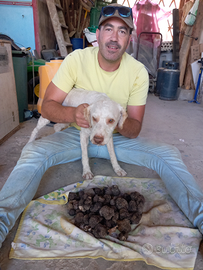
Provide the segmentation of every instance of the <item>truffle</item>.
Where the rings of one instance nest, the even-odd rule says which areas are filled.
[[[101,209],[102,205],[102,203],[101,202],[97,202],[90,207],[90,211],[95,213],[99,211]]]
[[[103,195],[103,190],[99,188],[94,188],[94,190],[95,194],[99,195]]]
[[[118,211],[114,211],[114,216],[112,217],[112,221],[116,223],[117,223],[117,221],[119,218],[119,212]]]
[[[99,223],[100,223],[103,218],[101,216],[97,215],[94,215],[90,217],[89,222],[90,227],[93,228]]]
[[[137,201],[139,194],[137,191],[133,191],[135,192],[130,193],[131,199],[135,201]]]
[[[129,218],[130,215],[127,209],[125,208],[121,208],[119,212],[119,216],[121,220],[124,219]]]
[[[106,226],[99,224],[92,230],[93,235],[97,238],[105,238],[108,232]]]
[[[118,230],[121,232],[128,233],[131,231],[131,227],[130,222],[128,219],[123,219],[125,220],[118,220],[117,222],[118,226]]]
[[[113,185],[111,188],[112,192],[112,195],[115,196],[119,196],[120,195],[120,191],[117,185]]]
[[[78,208],[79,210],[79,201],[78,200],[74,200],[72,201],[73,209],[77,210]]]
[[[80,198],[78,193],[70,192],[69,191],[68,197],[68,201],[79,200]]]
[[[106,205],[104,206],[100,209],[99,214],[107,220],[110,220],[114,215],[114,210],[110,207]]]
[[[111,199],[111,195],[104,194],[106,195],[102,196],[105,198],[105,202],[103,203],[108,204],[109,204]]]
[[[81,212],[80,212],[76,214],[75,218],[75,222],[76,224],[80,224],[83,223],[84,225],[84,214]]]
[[[118,199],[117,197],[116,203],[116,207],[120,210],[122,208],[128,208],[128,202],[124,199],[120,197]]]
[[[121,241],[126,241],[128,237],[128,233],[124,232],[122,232],[118,235],[118,239]]]
[[[131,198],[130,194],[126,193],[124,193],[123,196],[123,197],[128,203],[131,199]]]
[[[104,187],[104,191],[105,195],[112,195],[112,192],[111,187]]]
[[[142,214],[138,212],[135,212],[134,214],[133,212],[130,218],[131,225],[132,224],[138,224],[140,221],[142,217]]]
[[[89,194],[87,195],[94,196],[95,194],[95,192],[93,188],[86,190],[84,190],[84,193]]]
[[[70,216],[74,216],[76,214],[76,210],[72,209],[70,209],[68,213],[69,213]]]
[[[100,188],[93,188],[86,190],[81,190],[75,193],[70,192],[68,198],[67,210],[69,215],[74,216],[73,222],[77,226],[86,232],[92,235],[97,238],[104,238],[107,234],[111,234],[117,230],[119,231],[118,239],[125,242],[131,229],[131,224],[138,224],[141,219],[145,200],[143,196],[139,193],[135,191],[131,193],[127,193],[121,194],[119,189],[117,185],[112,185],[114,186],[109,186],[102,189]]]
[[[136,201],[132,200],[131,200],[128,205],[128,209],[130,212],[134,212],[138,210],[138,209]]]

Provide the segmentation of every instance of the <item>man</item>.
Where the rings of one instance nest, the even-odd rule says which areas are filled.
[[[54,122],[73,122],[74,126],[26,145],[16,166],[12,172],[0,193],[0,246],[22,211],[34,196],[44,173],[51,166],[81,159],[81,154],[79,132],[78,127],[88,127],[88,123],[83,114],[84,108],[89,104],[82,104],[76,108],[65,107],[61,105],[66,96],[73,86],[90,90],[104,92],[111,98],[127,109],[128,117],[122,130],[117,128],[118,132],[114,134],[114,142],[115,152],[118,160],[131,164],[145,166],[154,170],[159,174],[172,197],[192,223],[203,233],[203,195],[200,189],[182,161],[179,151],[175,148],[167,145],[149,142],[137,136],[141,129],[148,89],[148,75],[143,65],[134,59],[125,52],[130,40],[133,23],[131,9],[114,4],[102,9],[99,27],[96,33],[99,48],[87,48],[83,50],[77,50],[67,56],[53,80],[47,89],[42,107],[42,116]],[[106,146],[97,146],[90,142],[88,149],[89,156],[110,159]]]

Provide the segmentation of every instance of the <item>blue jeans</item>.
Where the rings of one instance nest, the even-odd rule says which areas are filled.
[[[14,225],[18,217],[34,196],[38,188],[41,179],[46,170],[51,166],[75,161],[81,159],[80,137],[77,129],[72,127],[63,131],[55,133],[46,137],[28,144],[24,147],[20,158],[0,193],[0,247],[6,236]],[[155,143],[139,137],[135,139],[129,139],[119,134],[114,134],[114,142],[115,152],[118,160],[123,162],[147,167],[156,171],[164,182],[169,193],[191,222],[203,233],[203,195],[199,187],[192,176],[188,171],[181,158],[180,152],[176,148],[165,144]],[[88,148],[89,157],[95,157],[109,159],[109,154],[106,146],[96,146],[90,142]]]

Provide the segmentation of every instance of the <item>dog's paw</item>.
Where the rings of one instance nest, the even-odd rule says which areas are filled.
[[[120,168],[116,168],[115,171],[115,173],[119,176],[126,176],[127,174],[123,169],[119,167]]]
[[[90,171],[86,171],[88,172],[84,172],[83,175],[82,175],[85,180],[89,180],[93,179],[94,176],[92,172]]]

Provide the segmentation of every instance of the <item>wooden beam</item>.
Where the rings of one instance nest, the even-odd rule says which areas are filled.
[[[175,0],[172,0],[169,6],[170,8],[173,2],[175,4],[175,8],[177,8]]]
[[[186,66],[187,66],[188,56],[189,54],[192,41],[193,40],[189,37],[192,35],[193,30],[193,26],[186,26],[185,33],[182,44],[180,51],[179,57],[180,61],[180,77],[179,81],[180,87],[182,87],[184,82]]]
[[[180,0],[179,7],[179,9],[182,9],[184,7],[185,1],[186,0]]]
[[[184,21],[185,21],[185,19],[193,5],[192,1],[188,1],[184,6],[182,9],[181,23],[180,28],[179,43],[181,48],[181,45],[184,37],[185,31],[187,26]]]
[[[128,5],[130,8],[130,5],[129,0],[127,0]],[[122,4],[123,5],[124,4],[126,0],[124,0]]]
[[[164,7],[165,7],[164,0],[160,0],[159,4],[159,6],[162,2]]]
[[[201,34],[202,30],[203,20],[203,15],[202,17],[203,11],[203,1],[200,1],[199,4],[196,20],[194,26],[193,25],[192,37],[194,37],[194,38],[190,38],[191,40],[191,46],[200,44],[199,43],[199,38]],[[195,90],[191,69],[191,53],[189,53],[185,76],[184,83],[185,89],[191,89]],[[197,37],[198,38],[197,40],[195,39]]]
[[[173,41],[173,33],[172,35],[173,23],[171,26],[168,19],[167,21],[168,23],[168,32],[170,32],[172,39]]]

